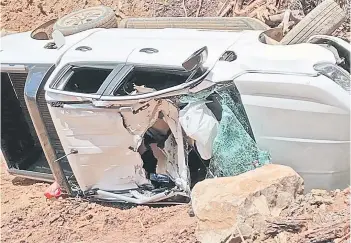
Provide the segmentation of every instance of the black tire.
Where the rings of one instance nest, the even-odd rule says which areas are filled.
[[[172,28],[197,29],[229,30],[233,31],[252,30],[266,30],[270,28],[267,25],[260,21],[259,20],[247,17],[156,17],[154,18],[127,18],[122,20],[119,24],[119,28],[151,29]]]
[[[114,28],[118,26],[116,17],[114,12],[111,8],[104,6],[97,6],[79,10],[71,13],[59,19],[54,25],[53,29],[58,30],[65,36],[73,34],[84,31],[89,29],[98,28]]]
[[[329,35],[333,33],[342,23],[345,19],[346,15],[342,8],[338,4],[332,0],[325,0],[314,9],[304,18],[290,31],[286,34],[280,42],[282,44],[295,44],[302,43],[308,40],[312,36],[317,34],[322,35]]]

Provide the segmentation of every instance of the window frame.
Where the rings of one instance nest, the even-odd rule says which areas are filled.
[[[119,74],[115,78],[112,82],[109,83],[108,87],[105,91],[102,96],[106,98],[108,97],[112,98],[113,97],[117,98],[126,97],[131,97],[138,98],[141,94],[127,95],[121,95],[117,96],[113,94],[117,91],[117,90],[123,86],[128,75],[129,75],[133,72],[141,70],[145,72],[155,72],[169,74],[179,74],[184,75],[184,83],[181,83],[175,86],[169,87],[165,89],[159,90],[155,90],[154,92],[144,93],[143,94],[148,94],[150,95],[158,93],[166,93],[172,89],[177,87],[184,86],[185,82],[187,78],[191,73],[191,72],[185,70],[177,67],[158,66],[127,64],[123,68]],[[189,84],[194,82],[192,80]],[[147,84],[143,84],[146,86],[147,88]],[[201,77],[203,76],[205,75],[201,75]]]
[[[90,98],[97,99],[102,96],[103,93],[109,84],[118,73],[123,67],[125,63],[118,63],[116,62],[112,63],[108,63],[100,62],[102,63],[80,62],[70,63],[61,68],[61,69],[53,80],[49,85],[47,91],[64,95],[79,97]],[[96,93],[83,93],[68,91],[63,90],[65,86],[74,73],[73,69],[81,69],[79,68],[102,69],[111,69],[111,72],[102,83]]]

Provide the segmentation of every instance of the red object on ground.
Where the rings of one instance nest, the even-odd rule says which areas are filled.
[[[45,192],[44,194],[47,199],[58,198],[60,196],[61,196],[62,191],[59,184],[56,181],[52,184],[51,184]]]

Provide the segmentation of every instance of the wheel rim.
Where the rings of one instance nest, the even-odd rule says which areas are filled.
[[[97,19],[102,16],[103,12],[104,11],[93,9],[91,10],[87,10],[80,12],[68,17],[63,23],[64,26],[76,26],[88,23],[93,21]]]

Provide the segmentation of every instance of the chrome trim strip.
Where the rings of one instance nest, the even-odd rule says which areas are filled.
[[[38,181],[50,182],[51,183],[55,181],[54,176],[51,174],[42,173],[38,172],[23,170],[15,169],[11,168],[13,169],[8,169],[9,174],[26,178]]]
[[[27,72],[26,67],[25,65],[19,64],[1,64],[1,72],[14,73],[25,73]]]
[[[67,191],[70,195],[72,192],[67,180],[59,163],[54,162],[57,158],[56,153],[53,147],[50,142],[47,131],[45,126],[44,121],[41,116],[37,103],[37,99],[39,94],[39,90],[43,88],[48,78],[52,72],[55,68],[54,64],[51,67],[46,65],[42,65],[40,66],[30,66],[25,86],[24,94],[27,107],[35,129],[37,134],[44,153],[54,177],[61,187]]]
[[[345,48],[345,49],[350,50],[350,44],[344,40],[340,38],[332,36],[324,35],[312,35],[307,41],[307,43],[315,43],[312,41],[319,40],[328,40],[340,45]]]
[[[201,81],[206,80],[215,83],[222,84],[220,83],[231,82],[237,78],[245,74],[252,73],[273,74],[288,75],[305,76],[316,77],[320,75],[318,72],[312,73],[307,73],[287,72],[277,71],[255,70],[247,70],[240,72],[232,77],[230,81],[226,80],[215,82],[204,78],[212,71],[208,70],[208,71],[198,78],[196,80],[173,87],[162,90],[156,91],[151,93],[147,93],[138,95],[128,96],[102,96],[100,99],[104,101],[126,101],[137,100],[141,101],[141,100],[161,97],[169,93],[180,91],[185,89],[191,87]]]
[[[258,70],[246,70],[239,73],[232,78],[233,80],[245,74],[253,73],[270,74],[287,75],[303,76],[316,77],[320,75],[318,72],[310,73],[304,73],[290,72],[276,71]]]

